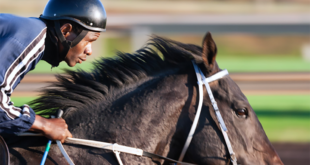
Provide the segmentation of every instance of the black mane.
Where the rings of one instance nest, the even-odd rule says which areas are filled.
[[[155,36],[154,36],[145,47],[132,54],[118,52],[116,57],[112,58],[101,58],[93,63],[94,67],[91,72],[86,72],[82,70],[75,71],[67,70],[65,75],[57,75],[58,82],[55,83],[43,91],[42,96],[30,103],[36,111],[37,114],[44,115],[54,114],[56,109],[61,109],[65,110],[70,107],[80,107],[97,102],[100,100],[105,100],[107,96],[113,94],[113,89],[121,88],[127,85],[135,83],[142,79],[161,73],[167,70],[182,66],[182,64],[188,63],[194,59],[198,63],[202,62],[201,54],[202,48],[198,46],[190,44],[185,44]]]

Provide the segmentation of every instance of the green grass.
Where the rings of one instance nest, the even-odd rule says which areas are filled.
[[[309,101],[310,99],[310,95],[252,95],[247,96],[247,97],[252,107],[256,113],[269,139],[273,142],[310,142],[310,105]],[[37,97],[11,97],[12,100],[16,106],[20,106],[36,98]]]
[[[270,141],[275,142],[310,142],[310,95],[268,95],[264,96],[258,95],[251,95],[247,96],[248,100],[254,110],[262,125]]]
[[[15,102],[14,103],[14,107],[15,106],[19,107],[25,105],[23,104],[28,104],[28,103],[38,97],[11,97],[11,101]]]
[[[247,57],[237,56],[222,56],[218,55],[216,59],[221,69],[226,69],[230,72],[291,72],[310,71],[310,61],[306,61],[301,58],[302,57],[286,56],[282,57],[276,56],[251,56]]]
[[[259,111],[267,111],[271,110],[278,111],[303,111],[310,112],[310,95],[248,95],[247,98],[250,104],[254,110]]]
[[[90,71],[93,66],[92,65],[91,61],[86,61],[81,64],[76,64],[76,66],[74,67],[69,67],[65,62],[61,62],[59,66],[57,67],[51,68],[51,65],[44,61],[40,61],[36,66],[34,70],[33,70],[28,73],[41,73],[54,74],[63,73],[65,68],[66,69],[75,70],[82,69],[86,71]]]
[[[292,116],[280,117],[270,116],[272,117],[264,116],[258,116],[259,119],[270,141],[275,142],[310,142],[310,121],[309,114],[308,116],[302,117],[296,117]]]

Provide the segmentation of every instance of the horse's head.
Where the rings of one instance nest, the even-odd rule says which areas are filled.
[[[247,99],[235,82],[228,76],[209,83],[213,94],[228,131],[227,133],[238,161],[238,164],[257,164],[261,165],[268,164],[282,164],[281,160],[273,148],[264,131],[259,121]],[[228,150],[217,119],[209,98],[208,93],[204,87],[204,96],[202,110],[197,129],[187,152],[186,153],[184,161],[193,162],[199,164],[227,164],[230,158]],[[204,74],[208,77],[220,71],[215,59],[217,51],[216,45],[212,38],[210,33],[207,33],[203,41],[202,50],[202,56],[203,62],[199,65]],[[188,115],[183,115],[184,118],[189,117],[193,121],[198,103],[198,95],[197,88],[194,88],[193,93],[192,105]],[[189,130],[182,132],[183,136],[187,134]]]

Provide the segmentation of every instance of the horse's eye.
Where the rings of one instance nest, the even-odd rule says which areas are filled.
[[[248,113],[247,108],[242,108],[244,109],[240,109],[236,110],[236,114],[240,117],[247,117]]]

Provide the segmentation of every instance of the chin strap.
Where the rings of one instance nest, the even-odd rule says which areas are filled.
[[[87,35],[88,31],[86,30],[82,30],[82,32],[72,41],[66,40],[66,39],[63,35],[60,29],[60,25],[59,21],[54,21],[54,26],[56,33],[57,36],[59,40],[63,46],[64,48],[62,52],[60,52],[60,56],[63,60],[65,58],[70,48],[74,47],[75,46]]]

